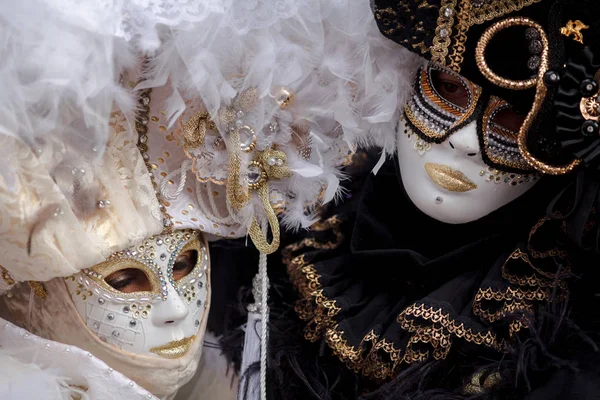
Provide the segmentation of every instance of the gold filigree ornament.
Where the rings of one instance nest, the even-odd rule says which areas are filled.
[[[475,55],[478,67],[482,74],[491,82],[500,87],[511,90],[523,90],[535,87],[536,91],[533,104],[520,129],[518,136],[518,147],[523,157],[533,168],[544,173],[552,175],[561,175],[571,172],[582,162],[577,158],[565,165],[557,166],[550,165],[536,158],[527,148],[528,134],[547,94],[547,88],[544,82],[543,78],[548,69],[549,61],[549,44],[547,36],[542,27],[531,19],[523,17],[511,17],[493,24],[482,35],[477,45]],[[532,28],[538,31],[542,44],[541,63],[536,75],[531,79],[515,81],[504,78],[492,71],[485,58],[485,51],[492,38],[499,32],[507,28],[516,26],[524,26]]]
[[[581,99],[580,104],[580,110],[582,115],[586,120],[590,120],[599,121],[600,119],[600,93],[588,98],[585,97]]]
[[[566,26],[561,28],[560,31],[561,34],[567,37],[571,37],[572,36],[574,40],[582,44],[583,44],[583,35],[581,31],[584,30],[589,29],[589,26],[583,23],[582,21],[578,20],[573,21],[569,20],[566,25]]]

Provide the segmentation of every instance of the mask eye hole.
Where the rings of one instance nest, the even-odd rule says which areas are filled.
[[[496,112],[492,120],[492,123],[505,129],[511,132],[516,136],[518,133],[526,117],[518,113],[509,108],[505,108]]]
[[[140,269],[134,268],[126,268],[114,272],[105,278],[105,282],[114,289],[123,293],[146,292],[152,290],[152,285],[145,272]]]
[[[437,93],[447,101],[461,108],[467,108],[469,105],[469,93],[463,82],[459,78],[445,72],[434,69],[430,70],[431,77],[431,81]]]
[[[188,250],[183,252],[178,255],[173,266],[173,280],[177,281],[183,278],[192,272],[198,261],[198,252],[195,250]]]

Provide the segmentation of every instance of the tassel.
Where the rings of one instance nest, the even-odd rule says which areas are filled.
[[[268,297],[269,284],[267,272],[267,255],[261,252],[259,260],[259,270],[253,281],[253,289],[254,303],[248,306],[248,317],[245,332],[244,347],[242,359],[240,387],[237,398],[239,400],[256,400],[254,399],[266,400],[266,383],[268,340],[268,320],[269,316],[267,303]],[[254,373],[257,364],[261,365],[259,377]]]

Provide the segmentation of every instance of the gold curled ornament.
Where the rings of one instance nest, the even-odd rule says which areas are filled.
[[[272,149],[257,152],[255,159],[247,166],[253,169],[257,175],[254,180],[248,180],[248,189],[256,191],[267,219],[272,235],[272,239],[270,243],[266,239],[266,235],[256,217],[253,217],[249,232],[250,237],[259,251],[264,254],[271,254],[279,248],[280,240],[280,228],[278,220],[269,198],[269,180],[285,178],[292,175],[287,163],[287,158],[284,152]],[[228,202],[232,205],[234,209],[239,210],[250,201],[250,194],[240,183],[241,160],[240,153],[240,141],[238,132],[236,130],[231,133],[232,150],[230,158],[227,184],[226,189]]]
[[[269,179],[280,179],[292,176],[292,174],[286,162],[286,154],[282,151],[271,149],[259,152],[253,163],[257,165],[266,176],[266,179],[260,179],[252,188],[257,191],[259,197],[269,225],[271,229],[272,237],[271,243],[267,242],[266,236],[257,219],[254,216],[252,222],[249,232],[251,239],[259,251],[264,254],[270,254],[274,252],[279,248],[280,238],[280,231],[279,222],[269,198]]]
[[[573,21],[569,20],[566,25],[566,26],[561,28],[560,31],[561,34],[567,37],[571,37],[572,36],[574,40],[582,44],[583,44],[583,35],[581,31],[589,28],[590,27],[582,22],[583,21],[577,20]]]
[[[184,146],[187,149],[195,149],[204,146],[207,130],[211,130],[216,131],[217,129],[216,124],[211,120],[208,112],[200,112],[195,115],[182,126]]]
[[[519,131],[518,138],[518,144],[520,153],[533,168],[550,175],[560,175],[572,172],[582,161],[576,158],[564,166],[552,166],[536,158],[527,147],[528,134],[547,94],[547,88],[542,77],[548,71],[549,59],[549,44],[547,36],[542,27],[531,19],[523,17],[512,17],[493,24],[483,34],[476,47],[476,62],[481,73],[491,82],[503,88],[515,90],[522,90],[535,87],[536,91],[533,104]],[[533,28],[538,31],[542,45],[541,62],[536,76],[530,79],[517,81],[504,78],[493,72],[485,60],[485,51],[490,40],[499,32],[507,28],[515,26],[524,26]]]

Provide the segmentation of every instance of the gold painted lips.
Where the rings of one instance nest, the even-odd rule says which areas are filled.
[[[195,335],[189,337],[178,340],[173,341],[161,346],[151,348],[149,351],[162,357],[171,359],[178,358],[186,354],[189,350],[192,344],[196,337]]]
[[[425,169],[428,175],[432,180],[435,183],[443,188],[453,192],[466,192],[477,188],[477,185],[461,172],[453,169],[447,166],[433,163],[425,163]]]

